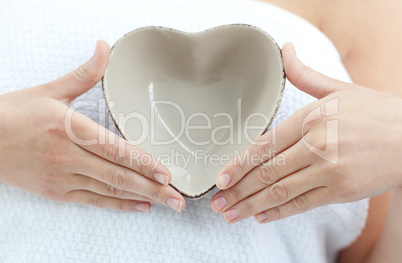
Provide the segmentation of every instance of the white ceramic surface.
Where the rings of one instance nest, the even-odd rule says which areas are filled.
[[[187,197],[194,198],[201,197],[215,186],[215,180],[217,173],[225,164],[254,139],[263,133],[271,122],[279,106],[282,97],[285,81],[285,77],[280,49],[274,40],[262,30],[250,25],[236,24],[222,26],[195,33],[188,33],[164,27],[146,27],[137,29],[126,34],[113,46],[109,64],[102,82],[106,101],[112,117],[123,136],[130,142],[154,155],[168,167],[172,174],[172,186]],[[244,132],[245,123],[256,127]],[[262,114],[267,118],[255,115]]]

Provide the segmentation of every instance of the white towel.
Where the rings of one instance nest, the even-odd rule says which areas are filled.
[[[367,215],[368,204],[367,200],[347,204],[326,206],[276,222],[260,225],[250,219],[231,225],[224,222],[219,214],[212,212],[209,203],[212,193],[200,200],[188,201],[186,209],[180,213],[155,204],[149,213],[143,214],[112,211],[86,206],[49,201],[0,183],[0,262],[223,262],[334,262],[338,252],[355,240],[364,226]],[[333,45],[321,32],[304,20],[290,13],[271,5],[255,1],[167,0],[116,0],[112,1],[100,0],[37,1],[21,0],[6,1],[2,0],[0,6],[0,94],[50,81],[72,70],[92,55],[96,39],[106,39],[111,45],[125,33],[136,28],[148,25],[161,25],[185,31],[197,31],[224,24],[235,23],[247,23],[261,28],[273,36],[281,46],[286,42],[293,42],[302,61],[324,73],[338,79],[350,80]],[[275,122],[282,120],[313,99],[287,83],[284,98]],[[98,109],[89,107],[80,110],[103,125],[115,131],[114,125],[108,118],[98,120]],[[102,99],[100,84],[79,99]],[[100,111],[105,112],[103,102]]]

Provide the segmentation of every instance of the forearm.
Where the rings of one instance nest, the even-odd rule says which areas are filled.
[[[379,263],[386,262],[390,263],[395,262],[400,262],[401,258],[402,228],[402,188],[398,186],[398,188],[392,191],[391,200],[385,224],[379,239],[371,252],[365,262],[368,263]]]

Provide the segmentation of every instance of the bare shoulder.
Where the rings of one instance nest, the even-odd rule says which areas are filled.
[[[392,93],[402,97],[402,64],[399,62],[402,58],[402,35],[400,31],[402,27],[402,17],[400,13],[402,9],[402,1],[390,0],[358,0],[354,1],[346,0],[342,0],[332,1],[324,0],[327,4],[322,9],[322,16],[320,28],[331,40],[334,43],[341,55],[343,62],[354,82],[368,87]]]
[[[392,0],[357,0],[353,1],[347,0],[261,0],[278,6],[302,17],[320,29],[334,44],[338,50],[345,66],[354,83],[402,96],[402,63],[399,63],[402,59],[402,36],[401,32],[402,24],[402,17],[400,13],[402,9],[402,1]]]

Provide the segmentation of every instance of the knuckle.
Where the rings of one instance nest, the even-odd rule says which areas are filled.
[[[76,162],[71,156],[66,153],[62,152],[58,152],[54,153],[55,152],[50,152],[45,155],[45,159],[48,165],[54,167],[70,167],[74,166]]]
[[[306,142],[315,148],[320,150],[325,151],[328,143],[327,138],[327,132],[326,128],[320,129],[322,128],[318,128],[316,129],[312,127],[318,127],[317,125],[322,120],[315,120],[310,122],[303,126],[304,127],[305,131],[309,131],[303,136],[303,141]],[[309,152],[313,152],[310,149]]]
[[[252,215],[256,213],[255,208],[255,207],[254,203],[247,200],[248,201],[246,201],[242,204],[244,211],[245,214],[248,215]]]
[[[85,81],[89,81],[92,83],[96,83],[97,81],[96,82],[98,75],[97,77],[97,72],[89,70],[88,69],[86,64],[84,64],[80,66],[74,71],[73,71],[76,77],[81,80]]]
[[[152,200],[160,200],[161,198],[162,192],[161,194],[161,189],[159,187],[155,187],[152,191],[150,195],[150,196]]]
[[[54,184],[58,181],[60,176],[58,174],[51,172],[47,172],[42,175],[42,180],[43,178],[42,184],[44,188],[50,188],[50,186]]]
[[[145,174],[146,169],[144,164],[142,162],[138,162],[137,166],[135,170],[138,171],[141,175],[145,175],[146,173]]]
[[[327,131],[324,129],[318,129],[325,125],[325,116],[324,118],[321,114],[321,111],[316,111],[314,110],[308,114],[308,118],[309,118],[313,119],[303,125],[303,129],[304,131],[313,132],[313,136],[317,136],[322,137],[323,131]]]
[[[322,116],[321,110],[320,110],[319,106],[315,105],[313,106],[307,108],[309,109],[306,109],[306,114],[305,119],[306,123],[303,123],[303,129],[305,132],[309,131],[314,130],[313,128],[324,126],[325,126],[326,122],[325,121],[325,116]]]
[[[93,195],[89,197],[88,200],[88,204],[92,206],[98,207],[102,207],[102,204],[100,199],[99,196],[95,195]]]
[[[272,141],[269,139],[265,139],[262,144],[261,147],[261,152],[264,154],[268,154],[272,153],[273,149],[274,151]]]
[[[242,200],[243,196],[241,191],[236,187],[233,187],[228,190],[226,191],[228,191],[230,196],[232,197],[235,202],[239,202],[238,201]]]
[[[306,133],[312,130],[313,126],[314,127],[316,123],[315,121],[310,121],[308,122],[303,125],[303,129],[304,133]]]
[[[242,177],[246,174],[247,174],[248,171],[246,169],[244,165],[240,164],[235,164],[232,169],[232,171],[229,170],[229,174],[231,174],[233,176],[238,176]]]
[[[248,156],[247,154],[243,155],[245,156],[237,155],[231,163],[228,169],[227,170],[228,173],[232,175],[237,175],[242,176],[246,174],[246,168],[244,167],[248,162]]]
[[[76,76],[77,77],[81,80],[86,80],[89,74],[88,75],[88,71],[86,67],[84,66],[86,65],[80,65],[74,72],[74,73]]]
[[[153,159],[151,155],[145,154],[145,156],[144,154],[138,163],[137,161],[136,169],[140,174],[145,175],[150,175],[153,173],[153,169],[152,165],[153,163]]]
[[[130,202],[126,201],[122,200],[124,201],[119,201],[118,205],[118,209],[122,211],[125,211],[130,210]]]
[[[258,170],[258,175],[257,175],[260,182],[267,185],[273,184],[275,181],[276,176],[277,174],[275,170],[272,166],[265,164],[263,164]]]
[[[66,133],[63,120],[64,120],[64,116],[60,118],[56,118],[56,120],[53,120],[52,124],[49,124],[47,128],[46,129],[46,133],[51,136],[53,137],[60,138],[64,138],[66,137]]]
[[[304,194],[303,194],[294,199],[293,203],[295,208],[300,211],[304,211],[308,209],[310,204],[309,205],[309,201],[306,195]]]
[[[113,187],[115,187],[119,189],[124,189],[129,185],[130,179],[129,175],[127,171],[122,169],[117,169],[119,170],[115,170],[112,174],[111,182]]]
[[[284,202],[288,199],[290,195],[289,190],[287,186],[283,184],[277,183],[278,184],[274,184],[271,188],[270,191],[273,198],[275,200],[279,202]]]
[[[325,138],[323,134],[321,137],[320,135],[317,139],[317,143],[316,148],[322,151],[325,151],[327,148],[327,143],[326,136]]]
[[[275,207],[271,209],[270,210],[270,215],[269,217],[273,220],[277,220],[282,219],[282,213],[279,207]]]
[[[111,185],[107,184],[105,184],[105,187],[104,192],[108,195],[114,196],[118,196],[122,195],[123,191],[123,190],[117,188]]]
[[[119,148],[115,145],[113,144],[104,144],[103,147],[102,152],[102,156],[114,163],[119,165],[122,164],[123,160],[123,158],[120,154]]]
[[[63,166],[67,165],[71,162],[69,157],[64,154],[53,154],[49,156],[48,157],[48,162],[53,165],[58,166]]]
[[[315,123],[313,122],[315,121],[311,121],[306,123],[305,123],[302,128],[303,132],[303,136],[306,138],[304,139],[308,138],[309,135],[311,135],[311,131],[313,128]]]
[[[256,152],[261,155],[270,154],[272,154],[274,150],[273,144],[271,139],[265,136],[262,137],[254,142],[254,146],[257,147],[257,151]]]

